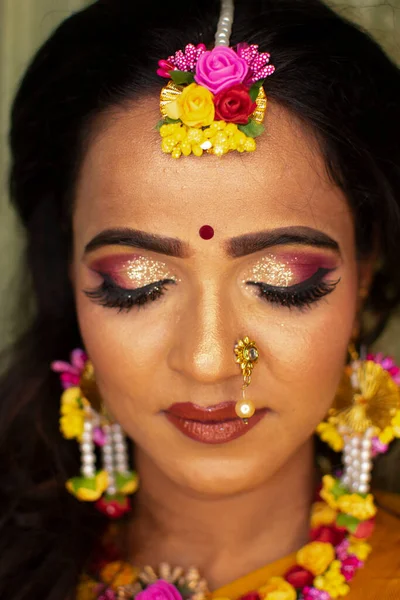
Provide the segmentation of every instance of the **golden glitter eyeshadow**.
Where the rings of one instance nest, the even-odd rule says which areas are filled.
[[[250,280],[256,283],[260,283],[262,282],[275,287],[289,287],[295,283],[295,274],[293,269],[293,265],[272,255],[263,257],[260,261],[258,261],[248,272],[242,283],[246,283]]]
[[[104,274],[112,278],[116,284],[122,287],[134,289],[143,287],[159,281],[170,280],[176,282],[178,281],[177,277],[171,272],[169,268],[164,262],[155,260],[144,256],[136,255],[113,255],[97,260],[91,265],[91,269],[100,274]]]
[[[133,283],[135,287],[142,287],[158,281],[169,279],[175,281],[177,281],[176,277],[170,272],[166,264],[146,257],[138,257],[137,259],[128,261],[118,270],[118,274],[124,275]]]

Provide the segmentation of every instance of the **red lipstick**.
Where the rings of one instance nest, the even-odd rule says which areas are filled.
[[[251,419],[249,419],[247,424],[241,419],[237,417],[235,410],[235,402],[226,402],[213,406],[207,407],[203,407],[190,403],[176,403],[169,407],[165,412],[167,419],[178,429],[189,438],[203,443],[212,444],[220,444],[229,442],[245,434],[253,428],[265,415],[268,411],[268,408],[258,409]]]

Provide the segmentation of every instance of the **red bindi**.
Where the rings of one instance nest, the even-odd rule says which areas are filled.
[[[205,225],[200,228],[199,233],[200,237],[205,240],[209,240],[213,238],[214,236],[214,230],[211,226],[207,225]]]

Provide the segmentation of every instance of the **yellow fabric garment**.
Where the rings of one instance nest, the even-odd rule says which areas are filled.
[[[379,508],[376,520],[375,530],[369,541],[372,547],[372,552],[365,565],[350,583],[350,593],[346,596],[346,600],[400,600],[400,496],[381,493],[374,493]],[[249,574],[213,592],[210,598],[228,598],[235,600],[242,595],[258,588],[265,584],[270,577],[283,576],[286,571],[296,563],[295,553]]]

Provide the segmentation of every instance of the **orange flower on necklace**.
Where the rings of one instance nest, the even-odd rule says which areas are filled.
[[[320,575],[325,572],[328,567],[335,557],[335,549],[331,544],[322,542],[311,542],[299,550],[297,554],[297,563],[315,575]]]

